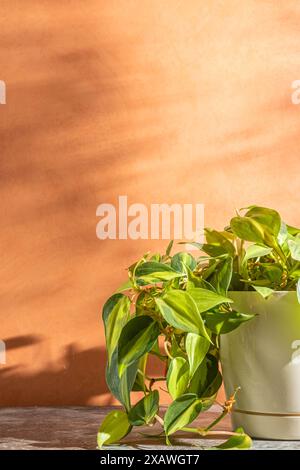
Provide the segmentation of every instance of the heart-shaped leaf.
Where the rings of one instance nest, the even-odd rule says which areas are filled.
[[[131,429],[131,425],[125,412],[120,410],[114,410],[109,413],[105,418],[102,423],[99,429],[97,436],[97,443],[99,448],[101,449],[103,445],[108,445],[117,442],[127,435]]]
[[[156,303],[162,315],[170,325],[183,331],[196,333],[210,340],[209,336],[205,328],[203,320],[195,302],[192,297],[188,292],[177,289],[172,289],[162,296],[156,298]]]
[[[244,432],[243,428],[239,428],[235,430],[236,435],[231,436],[227,441],[213,448],[213,449],[226,450],[246,450],[251,448],[252,446],[252,441],[250,437]]]
[[[279,213],[275,210],[263,207],[255,206],[250,206],[244,216],[249,217],[257,222],[271,232],[275,239],[277,238],[280,231],[281,225],[281,219]]]
[[[171,404],[168,408],[164,417],[164,429],[167,436],[171,435],[182,428],[186,426],[195,420],[201,411],[202,407],[201,400],[197,398],[197,396],[193,394],[185,394],[180,397]]]

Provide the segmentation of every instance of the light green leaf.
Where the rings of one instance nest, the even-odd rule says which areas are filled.
[[[97,443],[99,448],[101,449],[103,445],[107,445],[118,442],[130,432],[131,428],[127,415],[124,411],[118,410],[114,410],[109,413],[105,418],[102,423],[99,429],[97,436]]]
[[[277,237],[277,240],[280,246],[282,246],[286,241],[288,237],[288,232],[286,224],[282,221],[281,220],[281,225],[280,230]]]
[[[210,339],[204,325],[203,320],[195,302],[192,297],[188,292],[176,289],[172,289],[162,296],[156,298],[156,303],[161,314],[170,325],[183,331],[196,333],[206,338],[210,341]]]
[[[255,243],[264,245],[266,240],[265,232],[263,227],[259,223],[253,219],[248,217],[242,217],[238,216],[231,219],[230,224],[232,230],[235,235],[243,240],[250,241]]]
[[[292,258],[297,261],[300,261],[300,239],[295,237],[293,238],[295,239],[288,239],[287,244],[288,242],[288,245],[291,255]]]
[[[128,366],[136,361],[146,353],[151,350],[160,332],[158,323],[150,317],[146,315],[140,315],[140,316],[132,318],[124,327],[120,336],[118,347],[118,357],[119,371],[120,377]]]
[[[189,366],[187,361],[182,357],[176,357],[171,360],[168,370],[167,377],[167,384],[168,390],[171,396],[174,400],[183,395],[187,387],[189,380]]]
[[[197,396],[193,394],[185,394],[180,397],[171,404],[168,408],[164,417],[164,429],[167,436],[171,435],[182,428],[186,426],[195,420],[201,411],[202,407],[201,400],[197,398]]]
[[[119,337],[124,326],[127,322],[129,318],[130,314],[130,301],[128,297],[120,293],[114,295],[108,299],[103,308],[103,312],[102,316],[105,327],[106,344],[108,356],[108,361],[110,362],[113,353],[116,348],[118,343]]]
[[[195,268],[197,263],[196,262],[192,255],[186,252],[179,252],[173,256],[171,262],[171,266],[175,271],[185,273],[186,271],[186,267],[188,267],[192,272]]]
[[[207,243],[202,245],[202,251],[203,251],[213,257],[222,255],[227,254],[234,258],[235,250],[234,246],[228,238],[221,232],[211,229],[207,228],[205,229],[206,241]]]
[[[250,206],[247,211],[245,215],[246,217],[250,217],[261,225],[265,227],[269,232],[271,232],[274,237],[277,238],[280,231],[281,225],[281,219],[279,213],[275,210],[263,207],[255,206]]]
[[[286,225],[287,230],[290,235],[295,236],[299,234],[300,234],[300,228],[298,228],[288,225]]]
[[[253,314],[246,314],[234,311],[228,312],[209,312],[205,313],[205,323],[208,328],[214,333],[219,334],[225,334],[230,332],[237,328],[240,324],[250,320],[256,316]]]
[[[267,287],[257,286],[253,285],[254,289],[264,298],[266,299],[267,298],[275,292],[273,289]]]
[[[195,302],[200,313],[207,311],[223,303],[229,303],[234,302],[229,298],[225,296],[220,295],[210,290],[205,289],[201,288],[196,288],[191,285],[188,282],[187,291]]]
[[[152,422],[159,409],[159,394],[157,390],[154,390],[140,400],[129,412],[128,417],[131,424],[135,426],[140,426],[146,424],[146,425]]]
[[[269,254],[272,252],[272,248],[268,247],[264,247],[259,245],[254,244],[247,247],[245,254],[245,255],[242,262],[245,263],[250,259],[253,258],[257,258],[268,255]]]
[[[188,356],[190,372],[190,377],[192,377],[204,359],[208,351],[210,346],[210,342],[205,338],[198,335],[194,333],[188,333],[186,337],[186,343],[185,341],[186,351]]]
[[[153,261],[148,261],[150,262],[145,262],[141,264],[136,268],[135,272],[135,276],[138,280],[143,282],[143,284],[148,284],[171,280],[182,276],[182,273],[177,272],[170,266],[166,264]]]
[[[236,435],[232,436],[225,442],[215,447],[214,449],[227,450],[246,450],[251,448],[252,446],[252,441],[250,437],[244,432],[243,428],[239,428],[234,432],[238,433]]]
[[[204,361],[200,364],[189,385],[188,392],[196,394],[198,398],[202,398],[206,400],[210,398],[215,396],[222,384],[222,377],[219,371],[219,366],[217,358],[211,354],[207,354]],[[203,400],[203,408],[206,407]]]

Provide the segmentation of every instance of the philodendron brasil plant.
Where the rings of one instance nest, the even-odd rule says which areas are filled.
[[[218,422],[231,411],[237,390],[232,390],[232,396],[222,405],[220,415],[206,428],[193,427],[192,424],[199,414],[209,409],[216,400],[217,393],[222,383],[222,378],[219,368],[219,338],[255,316],[236,311],[232,306],[229,290],[256,290],[265,298],[277,290],[299,290],[300,266],[300,230],[284,224],[276,211],[256,206],[252,206],[237,214],[223,231],[205,229],[206,242],[202,245],[194,243],[199,250],[199,256],[195,257],[184,251],[171,256],[172,241],[164,254],[145,255],[128,269],[129,280],[105,303],[103,311],[108,359],[106,374],[106,380],[110,390],[123,406],[123,410],[116,410],[109,413],[102,423],[98,433],[98,447],[117,442],[129,433],[133,426],[152,425],[157,421],[162,427],[162,433],[169,445],[173,434],[180,430],[195,433],[199,436],[207,436]],[[251,440],[240,427],[218,448],[250,448]],[[146,366],[152,355],[163,362],[164,374],[160,377],[149,377]],[[165,383],[172,401],[163,417],[159,410],[159,389]],[[136,391],[143,392],[143,397],[135,405],[131,405],[131,394]]]

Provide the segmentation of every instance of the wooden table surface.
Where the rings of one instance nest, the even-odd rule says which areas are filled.
[[[0,450],[11,449],[19,450],[24,449],[32,450],[51,449],[71,449],[86,450],[96,448],[96,436],[98,428],[102,420],[113,407],[29,407],[25,408],[0,408]],[[136,427],[131,434],[122,441],[122,446],[131,449],[152,449],[161,450],[167,448],[163,438],[151,438],[140,435],[142,432],[153,433],[159,429],[156,424],[153,428]],[[221,443],[220,439],[199,439],[193,434],[182,433],[178,432],[172,439],[175,449],[200,449]],[[300,449],[300,441],[276,441],[254,440],[254,449]],[[214,407],[199,417],[197,421],[199,426],[204,426],[216,416],[218,410]],[[230,419],[226,417],[215,429],[227,431],[231,430]],[[110,449],[116,447],[110,445]]]

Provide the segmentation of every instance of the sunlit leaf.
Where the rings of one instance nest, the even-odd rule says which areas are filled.
[[[102,448],[103,445],[108,445],[119,441],[128,434],[131,429],[131,426],[127,415],[124,411],[118,410],[114,410],[109,413],[105,418],[102,423],[99,429],[97,436],[97,443],[99,448]]]
[[[233,301],[229,298],[225,296],[216,293],[207,289],[200,288],[196,288],[192,285],[188,283],[187,290],[188,292],[195,302],[200,313],[207,311],[223,303],[232,303]]]
[[[167,377],[167,384],[168,390],[171,396],[174,400],[183,395],[187,387],[189,380],[189,365],[187,361],[182,357],[176,357],[171,360],[168,370]]]
[[[236,435],[231,436],[227,441],[215,447],[213,448],[215,449],[226,450],[246,450],[251,448],[252,446],[252,441],[250,437],[244,432],[243,428],[239,428],[235,430]]]
[[[264,298],[266,299],[275,292],[274,290],[267,287],[257,286],[253,286],[256,291]]]
[[[160,312],[164,318],[170,325],[183,331],[196,333],[210,340],[209,336],[206,330],[200,313],[195,302],[192,297],[188,292],[176,289],[174,289],[169,291],[161,297],[156,297],[156,302]]]
[[[186,343],[185,341],[186,350],[189,362],[190,373],[190,377],[192,377],[204,359],[207,353],[210,346],[210,342],[205,338],[194,333],[188,333],[186,337]]]

